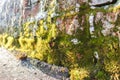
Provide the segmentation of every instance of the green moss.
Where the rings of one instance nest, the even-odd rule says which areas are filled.
[[[7,44],[6,42],[5,48],[8,48],[13,46],[12,43],[13,45],[14,39],[13,37],[8,37],[7,40]]]
[[[0,43],[1,46],[2,44],[8,48],[15,46],[15,49],[27,53],[28,57],[35,58],[45,61],[51,64],[54,64],[67,67],[70,69],[71,76],[71,80],[83,80],[88,78],[88,80],[92,79],[90,77],[92,76],[98,79],[99,80],[107,80],[106,76],[109,77],[117,74],[118,75],[119,68],[120,50],[118,44],[118,38],[116,37],[106,36],[106,37],[101,34],[102,27],[102,23],[101,22],[94,24],[95,26],[95,30],[94,35],[97,37],[92,39],[89,31],[90,24],[89,26],[89,16],[92,12],[94,16],[98,11],[105,13],[107,12],[105,9],[101,8],[91,9],[89,5],[85,4],[82,4],[80,8],[80,12],[72,14],[71,14],[69,10],[67,10],[62,13],[60,13],[60,15],[53,18],[52,19],[50,15],[55,11],[51,11],[47,14],[49,14],[46,19],[37,21],[38,22],[26,22],[22,27],[22,32],[18,35],[19,37],[14,39],[13,37],[7,34],[0,35],[0,41],[3,43]],[[77,15],[79,19],[79,23],[82,23],[82,18],[84,15],[84,22],[81,26],[84,28],[83,30],[79,29],[77,29],[76,33],[72,35],[70,35],[66,34],[65,30],[61,31],[58,30],[56,23],[57,18],[65,19],[68,18],[74,18],[72,17],[76,15]],[[94,64],[93,59],[93,55],[94,51],[97,51],[99,54],[100,59],[99,60],[96,67]],[[75,45],[70,41],[75,38],[78,39],[79,43]],[[34,36],[32,30],[34,26],[37,26],[37,29]],[[118,18],[116,23],[115,21],[116,26],[119,26],[119,20]],[[46,25],[47,29],[45,27]],[[95,73],[93,72],[96,71]],[[105,75],[108,74],[110,75]]]
[[[103,71],[98,71],[98,72],[95,77],[99,80],[106,80],[107,79],[108,80],[108,78],[105,72]]]
[[[4,36],[0,35],[0,46],[4,45],[3,44],[3,37]]]
[[[73,80],[85,80],[85,78],[89,77],[89,71],[84,68],[79,68],[77,69],[72,69],[71,71],[71,75],[70,79]]]

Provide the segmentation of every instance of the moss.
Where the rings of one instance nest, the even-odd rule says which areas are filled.
[[[112,9],[114,13],[118,11],[120,9],[120,5],[117,5],[112,8]]]
[[[80,68],[76,69],[72,69],[70,73],[71,73],[70,79],[73,80],[85,80],[86,77],[89,77],[89,71],[88,71],[84,68]]]
[[[90,6],[91,5],[89,5],[85,3],[84,4],[83,3],[79,9],[79,11],[80,11],[78,15],[81,15],[93,13],[94,16],[97,12],[101,12],[106,13],[110,11],[108,10],[103,9],[105,8],[99,7],[101,8],[98,7],[94,9],[91,9]],[[82,11],[82,12],[81,13],[81,11]]]
[[[7,40],[8,34],[3,34],[3,47],[7,42]]]
[[[3,35],[0,35],[0,46],[3,46]]]
[[[14,39],[13,37],[9,37],[8,36],[7,41],[5,45],[5,48],[9,48],[13,46],[12,43],[13,45]]]
[[[106,62],[105,65],[105,70],[110,73],[111,79],[112,80],[119,80],[120,78],[119,79],[120,73],[119,75],[120,71],[120,66],[118,62],[113,60],[112,61]]]
[[[106,36],[106,37],[101,34],[102,24],[101,22],[94,24],[95,26],[95,30],[94,34],[96,37],[97,38],[92,38],[89,31],[89,26],[90,28],[89,21],[89,16],[92,12],[95,15],[98,11],[106,13],[107,12],[105,9],[101,8],[91,9],[89,5],[85,4],[82,4],[80,8],[80,12],[71,14],[70,11],[71,9],[63,12],[61,13],[60,11],[60,15],[53,18],[51,18],[51,14],[54,12],[55,12],[53,8],[50,12],[48,9],[48,14],[46,18],[47,19],[37,21],[35,22],[26,22],[22,27],[23,30],[22,31],[18,36],[20,36],[18,38],[14,38],[11,36],[7,34],[2,34],[4,35],[0,36],[0,41],[4,43],[0,43],[0,45],[3,44],[6,48],[10,48],[15,46],[15,49],[20,51],[22,52],[26,52],[28,57],[35,58],[45,61],[51,64],[54,64],[62,66],[68,67],[71,72],[71,80],[85,80],[83,79],[93,80],[89,77],[93,76],[93,78],[97,78],[99,80],[103,80],[103,77],[107,80],[106,76],[108,77],[115,75],[113,76],[118,75],[119,67],[120,50],[118,44],[118,38],[116,37]],[[68,18],[74,18],[72,17],[76,15],[77,15],[79,19],[79,23],[82,23],[82,17],[84,17],[84,21],[83,24],[79,25],[82,26],[84,28],[83,30],[79,29],[77,29],[76,33],[72,35],[70,35],[66,34],[65,29],[62,31],[58,30],[56,23],[57,18],[65,19]],[[100,59],[98,62],[96,67],[94,64],[93,59],[93,55],[94,51],[97,51],[99,54]],[[78,39],[79,43],[75,45],[70,41],[75,38]],[[33,34],[33,30],[32,30],[34,26],[37,26],[36,31],[34,36]],[[116,26],[119,26],[119,18],[118,18],[116,23]],[[55,7],[53,3],[51,7]],[[15,45],[18,44],[19,44],[19,46]],[[64,25],[63,28],[65,28]],[[45,28],[46,26],[47,28],[47,29]],[[93,72],[96,71],[95,73]],[[108,74],[110,75],[106,75],[107,74]]]
[[[21,36],[18,40],[21,48],[23,49],[27,49],[25,47],[25,40],[23,36]]]
[[[107,79],[108,80],[108,78],[105,72],[103,71],[98,71],[98,72],[95,77],[99,80],[106,80]]]
[[[120,26],[119,21],[120,21],[120,17],[118,16],[116,21],[115,24],[114,22],[115,26]]]

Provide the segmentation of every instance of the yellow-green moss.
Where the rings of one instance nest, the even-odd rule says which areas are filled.
[[[14,39],[14,38],[9,36],[8,38],[7,36],[7,43],[5,44],[5,48],[9,48],[13,46],[12,43],[13,45]]]
[[[80,68],[76,69],[72,69],[70,72],[71,76],[70,77],[71,80],[85,80],[85,78],[89,77],[89,71],[87,69],[83,68]]]
[[[3,44],[3,35],[0,35],[0,46],[4,45]]]
[[[105,70],[109,72],[111,77],[111,80],[119,80],[120,78],[120,65],[118,61],[116,61],[112,60],[112,61],[105,62]]]

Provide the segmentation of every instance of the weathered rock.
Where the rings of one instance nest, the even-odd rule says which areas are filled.
[[[32,17],[36,16],[39,11],[40,1],[36,0],[31,0],[33,1],[29,0],[23,0],[22,4],[23,6],[23,17],[24,19],[28,17]]]
[[[104,20],[102,21],[103,27],[102,25],[103,29],[102,31],[101,31],[104,36],[110,35],[112,30],[115,26],[116,25],[112,24],[106,20]]]
[[[100,24],[103,29],[102,28],[101,33],[105,36],[112,35],[110,34],[115,35],[111,33],[113,33],[113,30],[115,26],[114,22],[116,22],[118,17],[118,13],[116,13],[110,12],[105,14],[102,12],[97,12],[97,14],[95,16],[95,24]]]
[[[92,13],[89,17],[89,22],[90,26],[89,31],[90,29],[90,34],[93,34],[94,30],[94,15]]]
[[[0,48],[0,80],[62,80],[64,79],[59,79],[54,76],[51,76],[46,74],[40,70],[39,70],[35,67],[29,63],[29,60],[20,61],[15,58],[12,54],[13,53],[11,53],[7,50],[3,48]],[[67,80],[69,79],[65,79],[63,80]],[[43,69],[44,71],[44,68]],[[50,75],[50,72],[49,73]]]
[[[76,31],[80,26],[78,19],[78,16],[72,16],[74,17],[69,17],[63,20],[59,18],[57,20],[57,25],[59,29],[60,31],[61,29],[61,31],[65,29],[67,34],[71,35],[75,33]],[[63,28],[63,26],[64,26],[64,27]]]
[[[79,26],[78,18],[79,17],[75,16],[72,21],[68,27],[67,32],[67,34],[71,35],[77,32],[75,31],[77,30]]]
[[[90,5],[93,6],[103,6],[116,3],[118,1],[116,0],[91,0],[91,1]]]
[[[36,59],[29,59],[27,60],[31,62],[29,63],[33,65],[36,67],[40,70],[47,74],[47,75],[54,76],[58,79],[65,79],[65,80],[69,78],[69,70],[65,67],[61,67],[53,65],[48,64],[44,62],[40,61]]]
[[[45,9],[43,5],[44,5],[44,2],[40,2],[42,3],[41,5],[39,0],[0,0],[0,23],[1,21],[0,26],[5,26],[3,27],[10,26],[21,26],[22,23],[31,17],[36,17],[40,11],[41,11],[41,15],[43,11],[44,12],[43,10],[42,12],[42,9]],[[39,16],[41,16],[40,13]]]
[[[119,12],[118,14],[118,12],[114,13],[112,12],[110,12],[106,14],[106,19],[110,22],[116,22],[116,21],[118,17]]]
[[[19,24],[21,19],[21,14],[22,14],[20,10],[21,5],[20,7],[20,1],[18,0],[0,0],[0,23],[1,21],[0,26],[4,26],[4,27],[9,25],[13,26],[17,25],[21,25]]]
[[[77,2],[76,0],[61,0],[63,1],[59,0],[58,0],[60,8],[60,10],[64,10],[75,7],[75,6]]]
[[[104,17],[104,16],[103,12],[97,12],[97,14],[95,16],[95,23],[96,23],[103,19]]]

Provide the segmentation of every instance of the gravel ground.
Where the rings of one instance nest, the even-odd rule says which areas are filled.
[[[70,79],[65,77],[69,75],[67,73],[68,71],[65,72],[65,69],[63,72],[60,70],[64,68],[55,66],[51,65],[47,65],[49,64],[43,62],[39,62],[36,60],[32,60],[32,62],[36,61],[38,63],[37,65],[35,64],[37,66],[34,66],[30,64],[31,60],[30,59],[24,60],[26,61],[21,61],[15,58],[10,52],[3,48],[0,48],[0,80],[68,80]],[[37,68],[35,67],[38,66]],[[39,67],[38,65],[39,63]],[[55,72],[56,70],[56,74]]]

